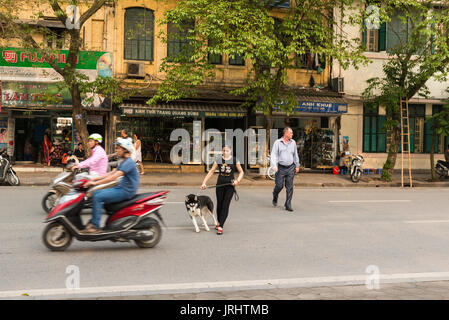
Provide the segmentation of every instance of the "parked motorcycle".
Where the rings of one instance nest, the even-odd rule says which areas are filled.
[[[362,174],[362,167],[364,162],[364,158],[360,155],[353,155],[350,161],[349,166],[349,170],[351,177],[351,181],[355,183],[359,182],[361,178]]]
[[[440,179],[443,179],[449,177],[449,162],[438,160],[436,165],[435,166],[435,171]]]
[[[0,150],[0,184],[6,182],[10,185],[13,186],[19,186],[20,184],[20,180],[15,171],[12,167],[10,158],[6,151],[7,150]]]
[[[80,232],[85,228],[81,219],[81,212],[87,200],[91,195],[94,188],[89,189],[84,186],[88,180],[84,179],[75,183],[71,191],[59,199],[56,206],[48,215],[46,221],[47,225],[44,230],[42,236],[43,241],[46,247],[53,251],[63,251],[69,247],[74,237],[80,241],[100,241],[109,240],[113,242],[125,242],[134,241],[136,245],[142,248],[152,248],[158,244],[162,235],[162,231],[159,222],[164,223],[159,211],[165,202],[168,191],[162,191],[139,194],[128,200],[116,203],[105,205],[105,210],[109,216],[101,233],[95,234],[84,234]]]

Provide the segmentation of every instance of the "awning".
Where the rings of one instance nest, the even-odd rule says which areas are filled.
[[[246,116],[246,109],[237,104],[201,103],[188,103],[190,102],[183,103],[158,104],[153,106],[142,104],[129,104],[125,103],[120,106],[123,116],[152,116],[175,117],[190,117],[223,118],[242,118]]]
[[[44,20],[24,19],[15,19],[14,22],[20,24],[34,25],[39,26],[53,28],[61,28],[63,29],[67,27],[60,21],[58,20]]]

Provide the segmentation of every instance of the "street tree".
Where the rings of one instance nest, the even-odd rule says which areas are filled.
[[[448,38],[449,24],[449,2],[445,0],[436,2],[432,1],[422,0],[393,1],[387,0],[375,2],[381,7],[381,16],[390,31],[390,44],[387,50],[388,58],[383,66],[383,76],[368,79],[368,85],[363,94],[364,100],[375,106],[383,106],[386,111],[386,119],[382,129],[386,131],[388,156],[383,166],[382,179],[386,181],[391,181],[391,176],[396,163],[398,153],[401,147],[401,102],[417,96],[428,97],[430,92],[426,84],[429,80],[445,81],[449,68],[449,42]]]

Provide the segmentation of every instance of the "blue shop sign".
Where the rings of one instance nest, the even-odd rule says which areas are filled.
[[[343,103],[320,102],[306,101],[299,101],[298,106],[295,111],[300,112],[323,113],[347,113],[347,104]]]

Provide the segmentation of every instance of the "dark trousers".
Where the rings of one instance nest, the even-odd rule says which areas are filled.
[[[226,186],[222,187],[217,187],[216,189],[217,207],[217,219],[220,226],[223,227],[226,220],[228,216],[230,204],[233,196],[234,194],[234,187],[232,186]]]
[[[275,175],[275,187],[273,193],[273,200],[277,203],[279,193],[283,188],[285,183],[286,191],[286,199],[285,206],[291,208],[291,202],[293,194],[293,182],[295,174],[295,165],[293,164],[290,166],[286,166],[278,165],[278,170]]]

